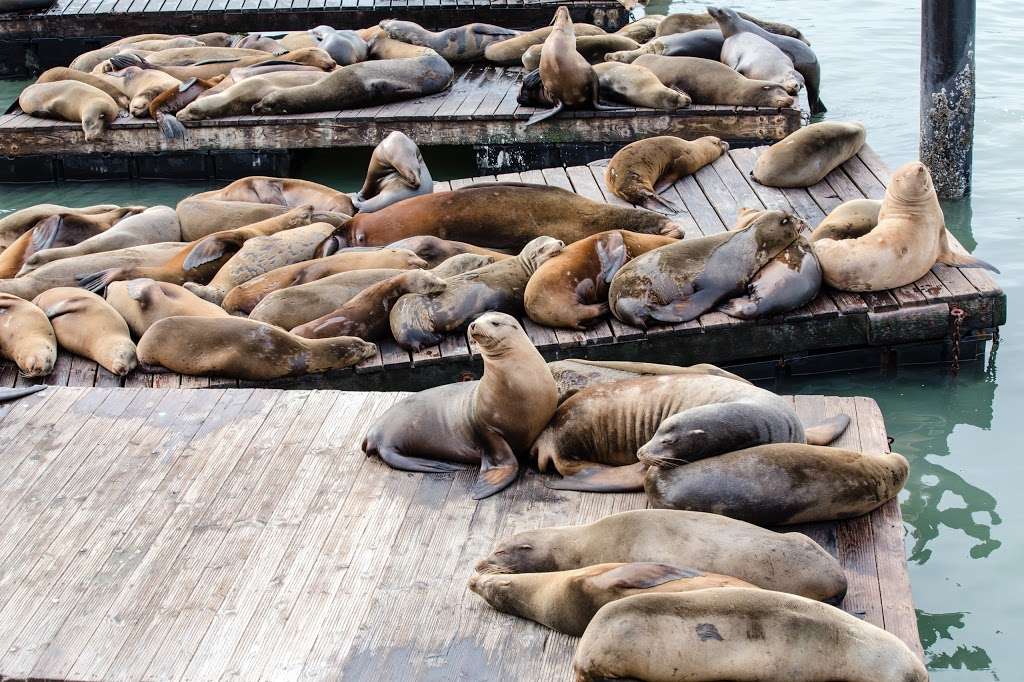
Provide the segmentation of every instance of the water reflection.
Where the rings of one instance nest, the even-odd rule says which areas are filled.
[[[949,653],[933,651],[940,640],[954,641],[957,637],[950,630],[964,630],[965,613],[959,612],[935,614],[917,609],[916,613],[922,644],[926,651],[928,668],[935,670],[958,670],[981,671],[990,670],[992,661],[986,651],[982,647],[959,644]]]

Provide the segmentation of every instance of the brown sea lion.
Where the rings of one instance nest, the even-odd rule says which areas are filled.
[[[245,202],[280,205],[292,208],[310,204],[315,212],[333,212],[351,215],[355,213],[350,197],[346,194],[324,185],[306,180],[265,176],[249,176],[235,181],[221,189],[196,195],[190,198],[199,198],[233,202]]]
[[[63,349],[96,362],[107,371],[119,376],[125,376],[137,366],[136,348],[125,320],[103,298],[82,289],[69,287],[58,287],[42,293],[33,300],[34,304],[44,311],[52,326],[58,343]]]
[[[277,268],[232,288],[222,301],[223,308],[230,312],[250,313],[259,302],[274,291],[315,281],[338,273],[368,269],[403,269],[426,268],[429,264],[409,250],[386,248],[372,251],[339,252],[329,257],[305,261]]]
[[[642,594],[611,602],[597,612],[580,641],[574,659],[575,679],[580,682],[614,679],[641,679],[653,682],[718,682],[722,680],[784,680],[788,682],[816,682],[838,678],[848,682],[926,682],[929,677],[921,660],[896,636],[837,608],[798,596],[774,591],[721,587],[675,594]]]
[[[99,233],[68,246],[58,246],[64,239],[56,239],[50,243],[54,245],[35,252],[28,256],[18,275],[25,275],[51,262],[62,259],[115,250],[148,244],[164,242],[176,242],[181,240],[181,232],[175,211],[167,206],[154,206],[137,213],[131,213],[136,209],[122,209],[112,213],[127,216],[115,221]],[[66,225],[62,224],[61,233],[66,230]],[[77,237],[66,241],[75,241]]]
[[[117,118],[120,106],[106,92],[86,83],[75,81],[58,81],[30,85],[21,92],[18,99],[19,107],[26,113],[32,116],[75,122],[80,122],[87,141],[91,141],[102,135],[105,128]]]
[[[531,276],[524,292],[524,306],[529,317],[537,323],[553,327],[583,329],[608,312],[607,295],[609,285],[616,273],[629,259],[653,249],[674,242],[675,238],[614,230],[597,234],[566,246],[561,253],[542,264]]]
[[[511,574],[474,574],[469,581],[469,588],[483,598],[496,610],[532,620],[559,632],[580,637],[597,611],[607,603],[637,594],[685,592],[716,587],[734,587],[758,589],[753,585],[737,578],[659,563],[636,562],[632,563],[605,563],[567,571]]]
[[[596,202],[574,193],[554,186],[517,183],[481,183],[460,188],[450,192],[439,192],[412,198],[376,212],[356,215],[332,236],[338,246],[386,245],[411,236],[430,235],[496,249],[520,249],[529,241],[540,236],[549,236],[568,244],[596,233],[614,229],[682,237],[682,228],[659,213]]]
[[[370,159],[365,180],[362,187],[353,199],[353,203],[360,212],[373,212],[408,198],[433,192],[433,182],[426,164],[419,149],[411,139],[400,131],[392,131],[375,147]]]
[[[721,63],[693,57],[669,57],[652,54],[643,54],[631,63],[650,69],[666,86],[681,90],[691,97],[692,103],[764,107],[792,107],[795,100],[781,84],[748,79]]]
[[[276,54],[280,54],[289,51],[289,48],[284,46],[281,42],[271,37],[265,35],[249,33],[251,34],[240,35],[231,43],[230,47],[251,50],[259,50]]]
[[[865,235],[873,229],[878,223],[878,218],[882,204],[882,200],[864,199],[857,199],[844,202],[831,211],[815,229],[809,238],[811,242],[826,238],[837,240],[855,238]]]
[[[560,404],[583,389],[598,384],[652,375],[691,374],[712,375],[747,383],[751,383],[741,377],[710,364],[702,363],[690,366],[681,366],[641,362],[617,361],[598,361],[574,358],[547,363],[558,388]]]
[[[680,209],[659,194],[662,191],[684,177],[715,161],[728,151],[730,145],[716,137],[703,137],[691,142],[674,136],[657,136],[630,143],[614,154],[605,171],[605,181],[613,194],[634,205],[643,205],[652,200],[675,212]]]
[[[100,74],[117,81],[120,88],[130,99],[128,110],[132,116],[138,118],[143,118],[147,116],[151,101],[170,88],[178,88],[181,84],[181,80],[163,72],[155,70],[143,69],[137,66],[128,66],[123,69],[104,74]]]
[[[548,237],[538,237],[527,244],[516,258],[506,259],[482,268],[448,278],[446,289],[434,294],[410,294],[399,299],[392,308],[390,318],[391,331],[398,344],[404,348],[417,351],[440,342],[444,335],[462,327],[476,316],[488,311],[521,314],[523,307],[523,293],[530,277],[541,264],[561,252],[565,245],[561,241]]]
[[[114,282],[107,288],[106,300],[122,317],[135,337],[139,338],[156,322],[167,317],[182,316],[226,317],[230,315],[217,305],[199,298],[179,285],[147,279],[137,279]]]
[[[722,300],[740,295],[757,272],[796,240],[803,222],[782,211],[764,211],[746,228],[679,242],[662,247],[632,260],[620,269],[610,287],[609,302],[614,316],[628,324],[644,327],[651,323],[675,323],[689,321],[710,310]]]
[[[821,181],[832,171],[857,154],[866,141],[866,130],[863,124],[831,121],[809,124],[776,143],[760,154],[751,173],[751,177],[761,184],[774,187],[795,188],[809,187]]]
[[[164,34],[151,34],[147,37],[127,42],[117,41],[101,48],[83,53],[75,58],[69,65],[70,69],[82,72],[93,72],[99,65],[125,50],[140,49],[138,46],[148,47],[153,52],[152,48],[167,48],[195,46],[200,42],[187,36],[172,36]]]
[[[294,87],[314,84],[326,77],[326,73],[318,70],[312,71],[278,71],[247,78],[213,94],[198,98],[178,112],[177,117],[180,121],[196,121],[231,116],[248,115],[252,113],[252,107],[268,94]]]
[[[482,59],[488,46],[518,36],[520,32],[489,24],[473,23],[436,32],[429,31],[414,22],[389,19],[380,22],[380,27],[389,38],[411,44],[431,48],[448,61],[452,63],[476,61]]]
[[[847,580],[842,568],[834,558],[807,536],[797,532],[779,533],[719,515],[671,510],[644,509],[613,514],[587,525],[542,528],[518,533],[500,541],[489,556],[477,563],[476,570],[482,573],[532,573],[578,569],[591,565],[616,562],[658,562],[732,576],[762,588],[796,594],[815,600],[842,601],[847,589]]]
[[[657,27],[656,36],[662,36],[718,27],[718,22],[707,12],[694,14],[690,13],[674,13],[666,17]],[[809,45],[809,43],[799,30],[786,24],[759,19],[745,13],[739,12],[740,17],[757,25],[766,30],[776,34],[795,38]]]
[[[781,83],[789,94],[797,95],[804,85],[804,76],[794,68],[792,60],[787,54],[767,40],[753,33],[741,32],[732,35],[724,41],[720,58],[722,62],[748,78]]]
[[[855,238],[842,239],[820,238],[813,242],[814,251],[820,262],[825,282],[841,291],[878,291],[900,287],[916,281],[925,275],[936,262],[959,267],[980,267],[998,272],[994,266],[967,254],[951,251],[943,213],[928,170],[921,162],[910,162],[893,173],[879,212],[877,225],[866,234]]]
[[[164,137],[168,139],[182,139],[185,134],[185,129],[174,115],[222,81],[224,76],[217,76],[212,79],[206,80],[192,78],[175,87],[169,88],[151,100],[148,107],[149,116],[156,121]]]
[[[590,36],[581,36],[576,38],[576,49],[589,63],[594,64],[602,63],[605,59],[605,55],[612,52],[637,49],[641,46],[636,41],[621,35],[611,34]],[[542,44],[532,46],[523,54],[522,61],[523,66],[528,72],[539,68],[543,47]]]
[[[145,207],[122,207],[112,204],[105,204],[76,208],[53,204],[38,204],[15,211],[0,219],[0,251],[6,249],[25,233],[31,230],[39,223],[55,215],[92,216],[118,210],[124,210],[120,217],[143,211]]]
[[[354,336],[373,341],[386,337],[389,331],[389,315],[394,304],[401,296],[412,293],[426,295],[442,293],[448,285],[446,281],[426,270],[410,270],[368,287],[337,309],[321,317],[292,329],[292,333],[307,338],[326,338],[338,336]]]
[[[645,43],[655,37],[658,25],[666,18],[666,15],[656,14],[648,14],[637,20],[627,23],[614,34],[627,37],[641,44]]]
[[[640,460],[649,465],[645,477],[645,491],[654,507],[711,512],[765,526],[773,526],[840,520],[869,513],[897,495],[905,484],[909,471],[908,461],[901,455],[893,453],[863,453],[838,448],[789,443],[765,445],[739,450],[680,466],[675,464],[679,454],[672,444],[658,444],[653,441],[641,450]]]
[[[709,59],[719,62],[725,39],[717,28],[709,30],[697,30],[684,33],[671,34],[657,38],[635,49],[608,53],[606,60],[632,64],[640,55],[651,54],[666,56],[682,56]]]
[[[648,69],[637,65],[606,62],[599,64],[595,64],[593,68],[598,77],[601,95],[611,100],[623,102],[630,105],[672,111],[690,106],[691,102],[690,96],[666,86]]]
[[[324,71],[331,71],[336,64],[326,52],[317,47],[300,49],[277,56],[261,51],[254,51],[258,55],[233,59],[213,60],[185,66],[160,66],[149,63],[146,57],[134,54],[118,54],[96,68],[106,72],[111,72],[134,66],[148,70],[161,71],[181,81],[186,81],[191,78],[211,79],[216,76],[229,74],[232,69],[256,65],[269,61],[283,61],[303,65],[314,66]]]
[[[353,337],[339,337],[328,339],[304,339],[267,324],[236,317],[179,317],[166,317],[152,325],[141,338],[138,345],[138,357],[141,364],[151,367],[161,367],[180,374],[201,376],[210,375],[252,381],[267,381],[287,377],[319,373],[352,366],[378,353],[375,345]]]
[[[130,99],[120,88],[117,80],[107,76],[88,73],[65,67],[54,67],[44,72],[36,79],[35,83],[42,83],[73,80],[89,84],[103,91],[111,97],[120,109],[128,111]]]
[[[282,266],[311,259],[318,245],[335,229],[330,223],[313,223],[267,236],[256,237],[245,242],[240,250],[231,257],[217,272],[208,285],[186,282],[185,287],[200,297],[219,305],[231,289],[255,277]]]
[[[542,44],[554,29],[554,26],[545,26],[490,45],[485,48],[484,55],[487,61],[503,65],[519,65],[526,50],[532,46]],[[604,35],[605,31],[594,24],[580,23],[572,24],[574,33],[578,37],[600,35]]]
[[[425,235],[409,237],[389,244],[386,248],[397,249],[406,249],[412,251],[429,263],[428,267],[435,267],[451,257],[465,253],[470,253],[492,257],[496,260],[513,257],[509,254],[495,251],[464,242],[446,240],[438,237]]]
[[[52,372],[57,356],[57,340],[52,326],[46,315],[39,307],[20,297],[0,292],[0,357],[13,361],[24,376],[31,377],[46,376]]]
[[[484,365],[483,377],[479,380],[435,387],[407,397],[380,416],[370,428],[361,448],[368,455],[375,455],[394,468],[422,472],[447,472],[480,462],[480,472],[472,491],[473,499],[481,499],[502,490],[515,480],[519,467],[517,457],[525,455],[533,441],[554,412],[557,401],[556,387],[543,359],[515,319],[502,313],[491,312],[483,315],[469,325],[468,334],[479,346]]]

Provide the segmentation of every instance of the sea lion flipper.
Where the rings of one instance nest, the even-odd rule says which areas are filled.
[[[471,490],[471,497],[477,500],[486,498],[500,491],[510,485],[516,479],[518,472],[518,460],[503,436],[489,429],[483,436],[484,444],[484,451],[481,458],[481,465],[478,477]]]
[[[965,253],[957,253],[952,250],[949,245],[947,233],[944,228],[941,238],[941,252],[936,261],[947,265],[957,267],[980,268],[989,270],[998,274],[1000,271],[993,265],[981,259]]]
[[[718,306],[717,310],[732,317],[740,319],[753,319],[757,317],[758,311],[757,305],[751,296],[741,296],[727,301]]]
[[[110,268],[93,273],[75,277],[79,287],[86,289],[94,293],[100,293],[112,282],[125,278],[122,275],[122,268]]]
[[[391,467],[399,470],[423,473],[445,473],[463,470],[465,466],[445,461],[428,459],[404,455],[393,448],[384,447],[380,449],[377,453],[380,458]]]
[[[36,224],[32,229],[31,246],[33,252],[37,252],[50,248],[56,240],[59,234],[63,224],[63,217],[59,214],[55,214]]]
[[[545,480],[546,487],[554,489],[593,492],[631,492],[643,490],[644,476],[643,465],[639,463],[623,466],[610,466],[587,462],[578,473],[558,479]]]
[[[222,258],[229,253],[236,252],[241,248],[245,240],[233,230],[231,233],[225,233],[218,235],[211,235],[199,241],[192,249],[182,264],[182,270],[187,271],[194,270],[205,264]]]
[[[671,581],[700,576],[700,572],[693,570],[660,563],[635,562],[616,567],[589,579],[594,587],[600,589],[648,589]]]
[[[712,289],[697,290],[691,295],[675,302],[662,306],[652,306],[648,315],[653,319],[665,323],[680,323],[694,319],[714,305],[717,295]]]
[[[0,389],[0,402],[15,400],[41,391],[47,388],[47,384],[40,384],[22,388],[8,389]]]
[[[626,262],[627,252],[624,241],[620,233],[614,231],[606,240],[598,241],[596,250],[600,266],[600,275],[605,283],[610,283],[613,277]]]
[[[673,213],[678,213],[682,212],[678,207],[665,198],[661,196],[657,190],[646,194],[646,198],[659,204]]]
[[[843,434],[851,422],[850,417],[844,414],[840,414],[817,423],[811,426],[805,428],[805,438],[808,445],[819,445],[823,446],[831,444]]]
[[[525,126],[529,126],[547,119],[556,115],[562,111],[564,107],[563,102],[556,102],[555,106],[551,109],[540,111],[531,116],[529,120],[526,122]]]
[[[165,139],[184,139],[186,132],[184,125],[172,114],[161,112],[157,114],[157,120],[158,126]]]

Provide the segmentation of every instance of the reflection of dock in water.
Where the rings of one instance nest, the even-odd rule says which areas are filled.
[[[358,450],[367,424],[402,397],[398,394],[248,390],[118,390],[61,388],[0,406],[0,469],[14,473],[8,483],[0,545],[7,547],[0,618],[0,677],[42,679],[257,679],[301,676],[305,679],[468,679],[569,680],[576,639],[494,610],[465,588],[474,564],[503,536],[542,526],[588,523],[612,513],[646,506],[644,494],[587,494],[550,490],[532,471],[496,497],[475,503],[468,494],[477,472],[425,476],[396,471]],[[838,558],[849,578],[849,591],[841,607],[889,631],[921,654],[904,556],[899,505],[893,500],[868,516],[801,528]],[[840,411],[854,420],[837,445],[854,449],[885,450],[886,434],[881,413],[871,399],[798,396],[794,405],[809,423]]]

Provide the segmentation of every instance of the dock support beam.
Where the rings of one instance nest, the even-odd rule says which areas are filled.
[[[922,0],[920,127],[920,159],[929,168],[939,197],[946,199],[960,198],[970,194],[975,106],[975,28],[976,0]]]

